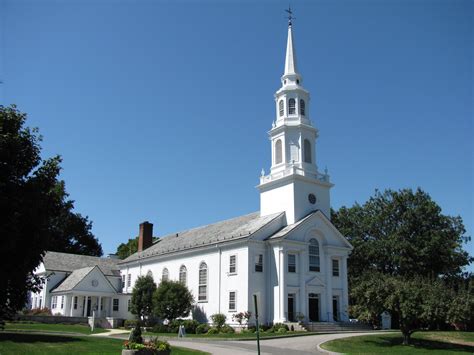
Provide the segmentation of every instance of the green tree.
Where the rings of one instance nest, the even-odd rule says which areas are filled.
[[[342,207],[336,212],[332,212],[332,221],[342,234],[346,236],[355,248],[348,261],[348,266],[350,283],[360,275],[368,270],[376,271],[386,274],[412,277],[416,275],[434,279],[440,276],[448,277],[461,274],[462,268],[470,263],[473,259],[462,247],[470,238],[465,235],[465,229],[461,217],[453,217],[442,214],[439,205],[435,203],[427,193],[418,188],[415,192],[410,189],[406,189],[398,191],[388,190],[382,192],[377,192],[363,205],[356,204],[352,207]]]
[[[152,315],[153,307],[153,295],[157,288],[152,276],[140,276],[136,282],[132,292],[131,305],[130,312],[135,315],[141,320],[147,319],[148,317]]]
[[[117,247],[116,254],[122,260],[135,253],[138,251],[138,240],[139,236],[134,238],[128,239],[127,243],[122,243]],[[155,241],[159,238],[153,236],[153,241]]]
[[[163,319],[167,319],[171,321],[179,317],[185,317],[190,313],[194,299],[191,293],[185,285],[177,281],[162,281],[156,290],[153,296],[154,314],[155,315]]]
[[[14,106],[8,107],[0,106],[0,210],[2,217],[0,221],[0,260],[14,260],[14,262],[3,262],[0,271],[0,321],[11,316],[25,305],[27,292],[39,290],[41,279],[32,275],[32,271],[39,265],[46,250],[66,251],[71,250],[87,254],[98,255],[103,254],[100,246],[90,232],[90,222],[81,216],[73,213],[73,201],[68,200],[64,182],[58,179],[61,160],[59,156],[47,159],[41,159],[40,137],[38,130],[25,127],[26,114],[22,113]]]

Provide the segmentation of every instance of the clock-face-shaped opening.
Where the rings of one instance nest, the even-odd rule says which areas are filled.
[[[315,204],[316,202],[316,197],[315,195],[311,193],[311,194],[308,195],[308,199],[311,204]]]

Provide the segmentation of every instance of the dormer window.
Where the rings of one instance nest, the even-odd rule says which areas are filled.
[[[305,101],[302,99],[300,99],[300,115],[305,116]]]
[[[280,100],[279,103],[279,115],[280,117],[283,116],[284,112],[284,104],[283,100]]]
[[[288,102],[288,114],[290,115],[294,115],[296,112],[296,102],[294,98],[290,98]]]

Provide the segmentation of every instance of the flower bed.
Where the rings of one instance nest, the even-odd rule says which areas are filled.
[[[167,355],[171,353],[171,348],[168,342],[164,341],[158,340],[158,338],[154,338],[149,341],[146,341],[142,343],[138,343],[129,341],[125,341],[123,346],[122,355]]]

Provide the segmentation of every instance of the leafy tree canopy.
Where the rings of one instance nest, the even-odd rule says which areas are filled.
[[[68,200],[64,182],[58,179],[61,160],[59,156],[48,159],[41,159],[40,137],[38,130],[25,127],[26,114],[20,112],[15,106],[5,107],[0,105],[0,209],[2,217],[0,221],[0,259],[13,261],[3,263],[0,269],[0,321],[24,306],[27,292],[38,288],[40,280],[31,276],[31,272],[39,265],[46,250],[62,251],[93,255],[102,255],[101,246],[91,233],[91,224],[87,218],[73,212],[73,201]]]
[[[336,212],[332,211],[332,221],[342,234],[346,236],[355,248],[348,261],[350,279],[369,270],[391,275],[413,276],[417,275],[433,278],[440,276],[452,276],[461,274],[463,267],[469,264],[473,259],[461,246],[470,239],[465,234],[465,230],[461,217],[453,217],[442,214],[440,206],[425,192],[420,189],[414,191],[410,189],[404,189],[399,191],[387,190],[383,192],[376,191],[375,195],[362,205],[356,204],[351,207],[342,207]]]
[[[135,253],[138,251],[138,241],[139,237],[137,235],[137,237],[129,239],[127,243],[122,243],[117,247],[116,254],[122,260]],[[153,241],[157,240],[158,238],[157,237],[153,237]]]
[[[142,276],[137,279],[134,287],[132,292],[131,305],[130,313],[137,315],[141,319],[148,317],[152,314],[153,306],[153,295],[156,289],[157,288],[152,276]]]
[[[191,293],[185,285],[177,281],[162,281],[156,290],[153,297],[154,310],[154,314],[160,318],[164,319],[173,320],[179,317],[186,317],[190,313],[194,299]]]

